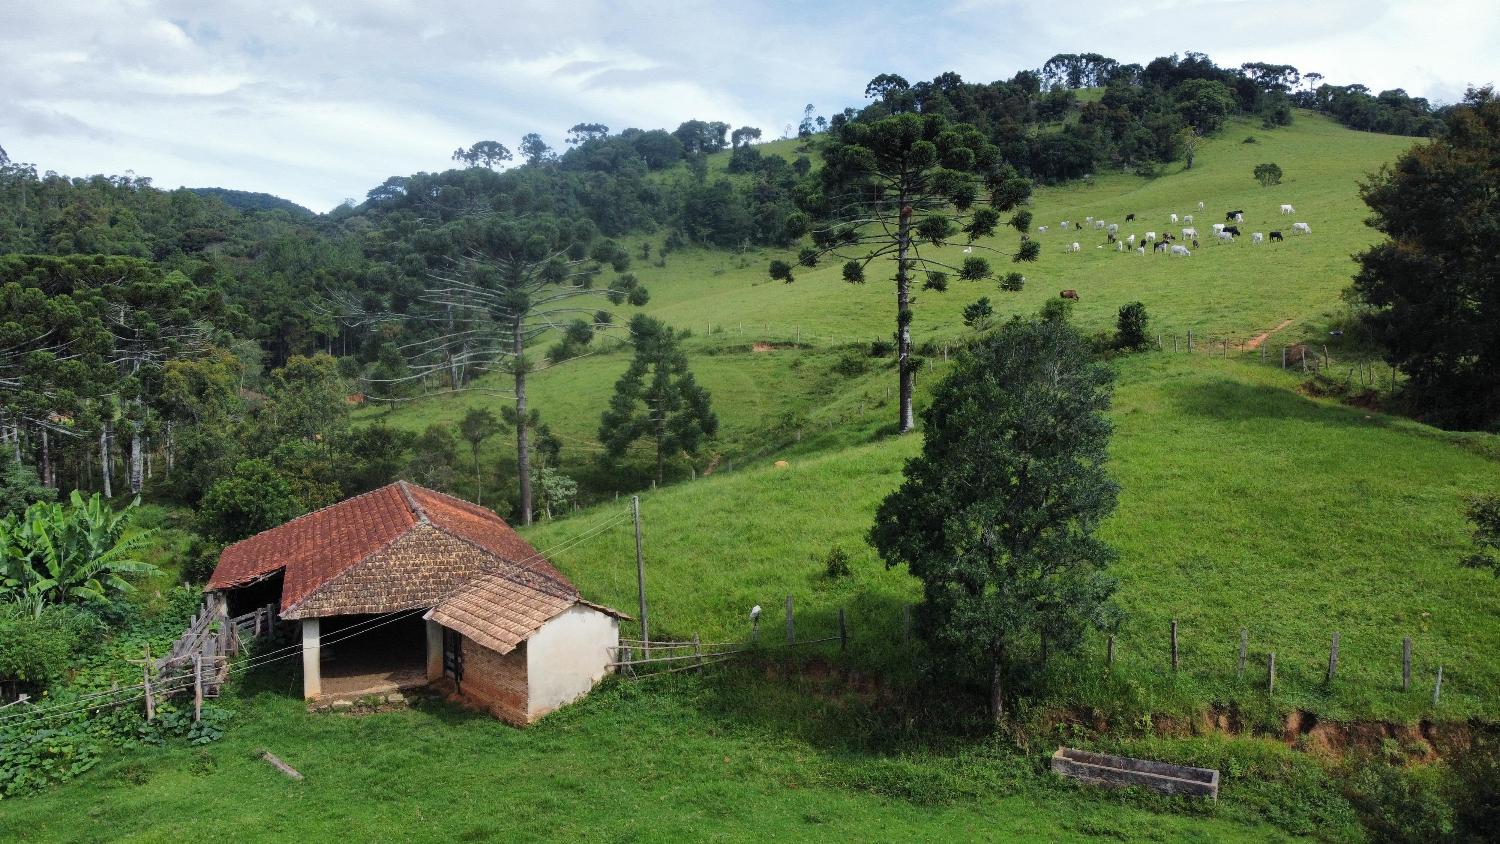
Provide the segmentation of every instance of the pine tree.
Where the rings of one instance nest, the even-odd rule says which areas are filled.
[[[617,381],[609,409],[602,415],[599,435],[610,457],[618,458],[636,441],[643,438],[651,440],[655,451],[655,476],[658,484],[663,483],[666,457],[680,452],[695,453],[703,440],[717,434],[718,420],[711,408],[709,393],[696,384],[680,343],[681,335],[661,322],[639,314],[630,323],[635,354],[629,370]]]

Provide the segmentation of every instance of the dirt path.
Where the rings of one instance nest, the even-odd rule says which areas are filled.
[[[1246,349],[1255,349],[1262,345],[1271,335],[1280,331],[1291,325],[1293,321],[1292,319],[1287,319],[1274,328],[1257,336],[1246,343]]]

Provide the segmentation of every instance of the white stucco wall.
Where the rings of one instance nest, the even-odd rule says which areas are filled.
[[[610,648],[618,645],[619,637],[618,620],[612,616],[581,604],[576,604],[543,625],[527,642],[527,675],[529,717],[535,719],[576,699],[589,691],[607,672],[611,656]]]

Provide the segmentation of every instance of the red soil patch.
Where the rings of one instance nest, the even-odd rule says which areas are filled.
[[[1246,349],[1253,349],[1257,348],[1265,342],[1271,335],[1280,331],[1291,325],[1293,321],[1292,319],[1286,319],[1278,326],[1251,339],[1246,345]]]

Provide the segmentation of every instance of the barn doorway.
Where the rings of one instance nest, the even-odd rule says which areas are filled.
[[[426,683],[426,629],[420,609],[393,614],[324,617],[320,623],[321,689],[323,698],[348,699],[421,686]]]

